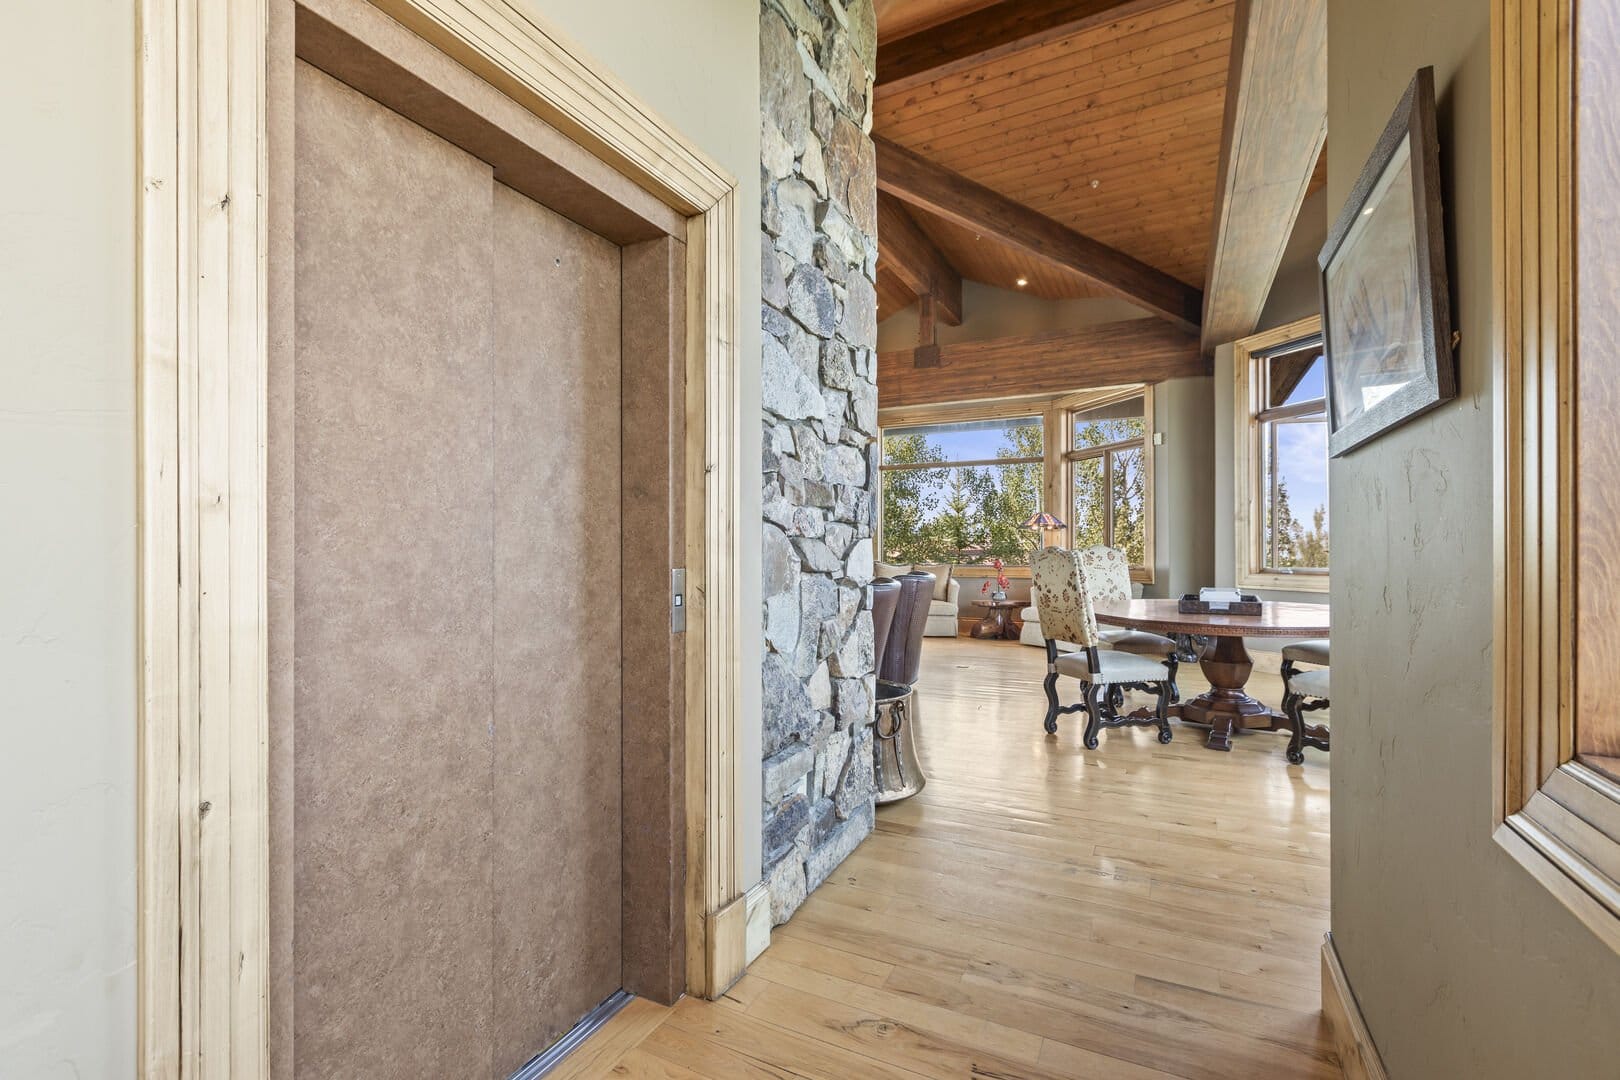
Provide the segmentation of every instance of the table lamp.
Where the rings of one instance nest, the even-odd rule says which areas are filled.
[[[1023,528],[1040,532],[1041,548],[1046,548],[1046,533],[1066,528],[1066,524],[1049,513],[1040,512],[1024,523]]]

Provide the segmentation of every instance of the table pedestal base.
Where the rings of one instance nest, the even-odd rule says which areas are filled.
[[[1211,685],[1210,691],[1172,707],[1172,714],[1184,722],[1210,728],[1206,744],[1209,749],[1230,751],[1234,733],[1246,730],[1291,730],[1287,718],[1246,693],[1244,689],[1254,666],[1241,637],[1216,637],[1206,646],[1199,661],[1202,672]]]

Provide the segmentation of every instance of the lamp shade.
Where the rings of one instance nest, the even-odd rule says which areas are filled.
[[[1049,531],[1066,528],[1066,524],[1049,513],[1040,512],[1024,523],[1023,527],[1027,529]]]

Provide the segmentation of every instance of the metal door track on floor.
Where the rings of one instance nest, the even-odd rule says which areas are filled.
[[[589,1012],[571,1029],[547,1049],[534,1057],[511,1076],[508,1080],[537,1080],[550,1072],[633,999],[635,996],[620,988]]]

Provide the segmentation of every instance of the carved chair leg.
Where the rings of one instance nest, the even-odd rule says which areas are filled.
[[[1111,711],[1115,713],[1124,707],[1125,702],[1125,690],[1123,686],[1118,685],[1114,685],[1109,688],[1108,703]]]
[[[1289,686],[1290,681],[1296,670],[1294,661],[1290,659],[1284,659],[1281,665],[1280,672],[1284,687],[1284,692],[1282,700],[1282,706],[1285,714],[1289,713],[1289,706],[1293,696]]]
[[[1284,711],[1292,728],[1286,752],[1288,763],[1295,765],[1302,765],[1304,758],[1303,753],[1304,721],[1300,706],[1302,702],[1298,695],[1285,694],[1284,703]]]
[[[1167,744],[1172,741],[1173,735],[1169,720],[1168,708],[1173,690],[1173,684],[1168,680],[1158,683],[1156,707],[1156,718],[1158,726],[1158,741],[1162,744]]]
[[[1176,654],[1172,654],[1165,663],[1168,670],[1166,682],[1168,689],[1170,703],[1179,703],[1181,699],[1177,678],[1180,660]]]
[[[1103,713],[1104,701],[1107,696],[1107,687],[1087,682],[1083,686],[1088,717],[1083,738],[1083,746],[1089,750],[1096,750],[1099,744],[1098,734]]]
[[[1057,719],[1060,706],[1056,690],[1059,675],[1053,670],[1047,674],[1044,680],[1044,688],[1048,706],[1044,722],[1044,729],[1049,734],[1055,734],[1057,730]]]

